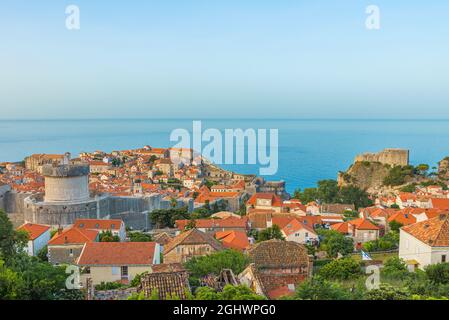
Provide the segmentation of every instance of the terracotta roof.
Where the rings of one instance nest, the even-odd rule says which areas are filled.
[[[78,265],[149,265],[153,264],[154,255],[156,246],[156,242],[92,242],[90,243],[86,243],[78,260]]]
[[[241,251],[243,251],[249,247],[250,245],[246,232],[242,231],[239,231],[233,230],[231,231],[222,231],[216,232],[215,237],[218,240],[220,240],[225,248],[234,249]]]
[[[309,232],[315,233],[316,232],[312,228],[301,223],[296,219],[292,219],[291,221],[287,223],[287,225],[281,230],[288,236],[293,233],[297,232],[299,230],[304,229],[308,231]]]
[[[432,207],[435,208],[443,210],[449,210],[449,199],[439,198],[433,198],[431,199],[432,205]]]
[[[379,230],[379,227],[378,227],[368,220],[363,218],[359,218],[354,220],[349,221],[350,224],[355,226],[356,229],[361,230]]]
[[[252,246],[247,250],[250,260],[254,263],[257,268],[281,268],[300,267],[305,265],[309,265],[309,259],[306,247],[298,243],[287,241],[272,239],[273,240],[263,241]]]
[[[150,297],[156,291],[159,299],[164,300],[168,298],[172,298],[175,296],[181,299],[187,299],[187,293],[190,293],[190,286],[188,280],[188,273],[185,271],[169,271],[171,272],[166,272],[148,273],[143,276],[141,281],[142,289],[146,297]]]
[[[431,219],[410,225],[402,227],[401,229],[421,241],[430,246],[437,247],[441,246],[445,247],[449,246],[449,222],[447,214],[441,214],[441,215]]]
[[[82,244],[95,241],[97,237],[99,232],[96,230],[87,229],[85,230],[81,230],[77,228],[70,228],[65,230],[60,233],[56,233],[53,237],[48,244],[51,245],[77,244]]]
[[[405,213],[401,211],[399,211],[397,212],[388,218],[388,222],[390,222],[394,221],[399,223],[403,225],[403,226],[411,224],[416,223],[417,220],[415,216],[412,215],[414,214],[409,213]]]
[[[200,231],[195,228],[188,231],[183,232],[177,236],[169,243],[168,243],[164,249],[164,254],[166,254],[172,250],[179,245],[187,245],[204,244],[206,243],[216,250],[223,250],[223,245],[217,240],[210,235],[206,233]]]
[[[81,229],[89,229],[110,230],[119,230],[121,226],[123,223],[123,221],[119,219],[77,219],[74,223],[74,227]]]
[[[350,233],[349,230],[349,223],[347,222],[341,222],[343,223],[338,223],[331,225],[331,229],[332,229],[339,232],[343,234],[347,234]]]
[[[271,200],[271,206],[276,207],[281,207],[282,205],[282,198],[279,196],[273,193],[256,193],[247,201],[247,205],[256,205],[257,199],[262,199]]]
[[[27,223],[24,224],[17,228],[17,230],[21,231],[25,231],[28,233],[29,239],[30,240],[34,240],[39,237],[48,230],[50,229],[50,226],[37,224]]]

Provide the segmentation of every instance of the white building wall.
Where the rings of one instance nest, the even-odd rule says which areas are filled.
[[[403,230],[400,230],[399,256],[399,257],[405,261],[410,260],[415,260],[419,263],[418,267],[422,269],[426,266],[432,263],[432,248],[428,245],[422,242]]]

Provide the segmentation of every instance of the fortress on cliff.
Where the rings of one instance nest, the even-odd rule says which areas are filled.
[[[387,164],[393,166],[405,166],[409,164],[409,150],[405,149],[397,149],[389,148],[377,153],[367,153],[361,154],[356,156],[354,162],[362,162],[366,161],[371,162],[378,162],[383,164]]]

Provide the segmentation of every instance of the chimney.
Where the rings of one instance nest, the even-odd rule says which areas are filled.
[[[62,234],[63,228],[60,226],[59,225],[57,232],[58,235]]]

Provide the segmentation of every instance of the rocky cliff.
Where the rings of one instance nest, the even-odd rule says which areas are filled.
[[[356,162],[345,172],[340,172],[338,175],[338,182],[339,186],[354,185],[362,189],[366,190],[371,191],[371,189],[378,189],[382,187],[384,179],[388,176],[391,167],[389,165],[383,164],[379,162],[372,162],[364,161],[362,162]]]
[[[449,157],[447,157],[445,158],[439,162],[438,171],[438,177],[443,180],[449,180]]]

